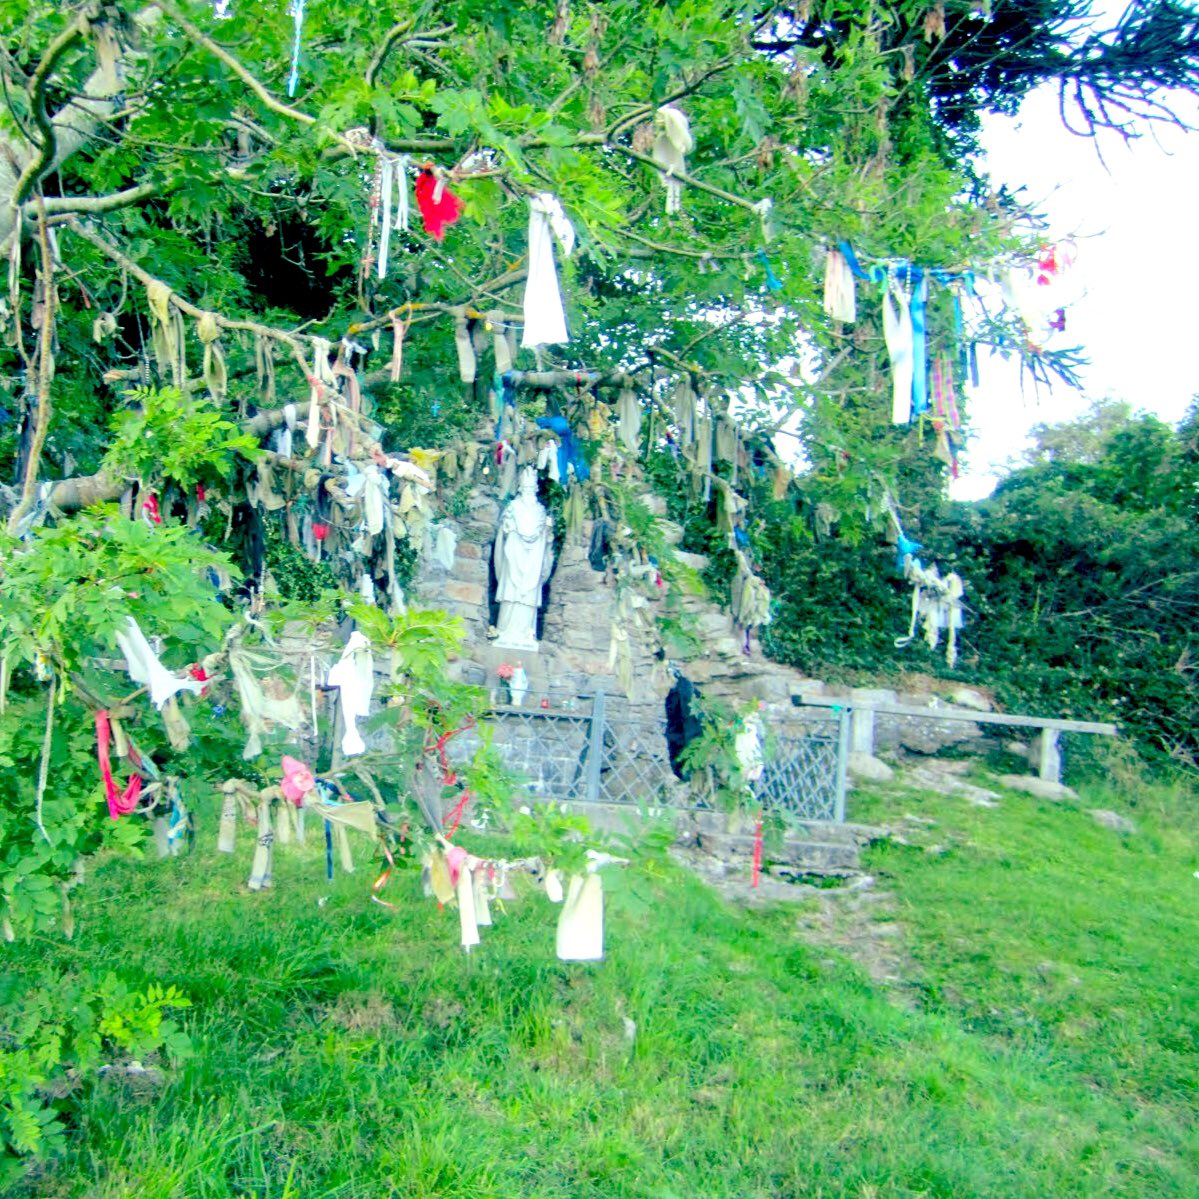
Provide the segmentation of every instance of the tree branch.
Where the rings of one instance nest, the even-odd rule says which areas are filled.
[[[153,5],[183,30],[193,42],[205,49],[225,65],[249,88],[265,107],[280,116],[307,126],[314,126],[319,123],[315,116],[275,98],[260,80],[234,56],[195,25],[169,0],[153,0]],[[453,150],[456,143],[447,139],[417,138],[390,146],[396,152],[412,152]],[[344,150],[356,157],[364,148],[339,131],[329,129],[327,134]]]
[[[44,198],[44,210],[47,215],[74,214],[97,214],[111,211],[133,204],[154,194],[160,190],[157,183],[144,183],[113,193],[97,196],[70,196],[48,197]]]
[[[53,41],[37,66],[28,84],[28,91],[31,114],[42,138],[41,145],[36,155],[26,166],[17,181],[10,203],[14,210],[19,209],[32,189],[51,167],[56,155],[57,142],[54,125],[46,110],[45,91],[51,73],[61,58],[84,34],[87,27],[86,18],[79,16]]]
[[[744,209],[756,215],[761,215],[755,202],[700,180],[689,174],[681,172],[674,172],[668,177],[684,185],[692,187]],[[662,167],[653,158],[618,143],[608,142],[605,147],[619,152],[631,159],[651,167],[660,175],[664,175]]]
[[[192,41],[205,49],[229,68],[238,78],[242,80],[267,108],[279,115],[306,125],[316,125],[315,117],[276,99],[258,79],[236,58],[196,26],[169,0],[154,0],[155,6],[187,34]],[[349,148],[355,148],[346,143]]]
[[[73,218],[64,227],[92,245],[147,286],[153,284],[165,285],[100,235]],[[308,335],[291,333],[253,321],[229,319],[218,313],[211,313],[218,326],[225,329],[251,332],[283,343],[291,349],[302,369],[307,373],[308,368],[300,350],[301,341],[311,340]],[[169,288],[170,292],[170,302],[184,313],[197,319],[210,314],[186,300]]]
[[[717,63],[677,89],[663,97],[657,104],[650,104],[641,106],[612,124],[605,135],[605,140],[611,143],[625,129],[652,115],[660,107],[671,104],[694,93],[709,79],[734,65],[737,60],[733,58],[727,58]]]
[[[364,78],[368,87],[373,87],[378,74],[390,52],[411,28],[416,18],[410,18],[394,25],[385,36],[367,69]],[[413,34],[411,38],[405,38],[402,44],[411,44],[418,47],[431,47],[443,44],[437,38],[453,32],[455,27],[450,24],[431,30]]]
[[[364,78],[368,87],[373,87],[378,73],[394,45],[414,24],[414,18],[409,18],[397,23],[385,36],[367,68]]]

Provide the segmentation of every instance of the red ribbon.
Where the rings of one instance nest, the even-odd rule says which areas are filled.
[[[453,809],[448,813],[443,821],[443,825],[448,826],[445,836],[446,840],[451,840],[458,828],[467,805],[473,797],[469,790],[464,789]]]
[[[443,786],[454,786],[457,782],[457,775],[449,765],[446,746],[451,738],[474,727],[476,723],[474,718],[468,716],[462,725],[447,732],[438,737],[435,748],[441,770]],[[469,790],[464,789],[454,807],[443,820],[443,825],[449,826],[445,835],[447,840],[451,840],[459,825],[464,811],[472,796]],[[430,747],[426,741],[425,753],[430,752]]]
[[[762,819],[760,812],[756,823],[751,876],[751,887],[757,888],[759,884],[763,854]]]
[[[123,792],[118,790],[112,775],[109,754],[111,739],[111,725],[108,712],[102,709],[95,712],[95,721],[97,736],[97,756],[105,787],[106,798],[111,819],[116,820],[122,815],[132,812],[137,806],[141,794],[142,780],[138,774],[132,774]]]
[[[381,840],[383,852],[388,862],[388,866],[384,869],[371,886],[371,899],[382,906],[394,909],[398,906],[379,897],[380,893],[386,885],[395,867],[394,859],[385,840]]]
[[[143,502],[142,507],[147,520],[155,525],[160,525],[162,520],[156,495],[151,492]]]

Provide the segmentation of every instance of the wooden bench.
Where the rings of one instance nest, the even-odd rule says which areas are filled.
[[[798,706],[845,709],[850,712],[850,752],[873,754],[875,716],[884,715],[938,721],[955,721],[1039,730],[1038,747],[1039,777],[1057,783],[1061,783],[1061,757],[1058,743],[1061,732],[1116,736],[1118,727],[1112,723],[1080,721],[979,711],[949,706],[919,706],[885,703],[872,704],[850,698],[841,699],[821,696],[795,696],[792,701]]]

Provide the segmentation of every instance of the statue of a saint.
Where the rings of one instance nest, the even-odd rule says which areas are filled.
[[[543,587],[551,572],[553,519],[536,497],[536,474],[530,466],[521,473],[519,494],[501,513],[493,551],[493,559],[497,585],[496,598],[499,604],[496,644],[501,647],[535,651],[538,647],[536,635],[537,612],[542,603]]]

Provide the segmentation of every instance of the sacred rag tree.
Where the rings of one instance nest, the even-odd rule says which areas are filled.
[[[778,467],[768,430],[800,408],[805,450],[840,522],[859,525],[905,485],[940,486],[947,411],[926,427],[922,375],[904,415],[894,328],[922,329],[918,360],[960,372],[958,308],[973,264],[1036,262],[1037,237],[1020,235],[1022,213],[988,195],[950,135],[972,129],[973,103],[1002,106],[1020,89],[997,69],[1031,44],[1006,32],[985,61],[969,54],[1025,4],[897,3],[853,11],[842,5],[559,3],[380,5],[2,0],[0,4],[0,251],[7,268],[0,310],[0,458],[8,534],[0,586],[0,763],[12,780],[0,809],[0,873],[6,933],[56,918],[58,888],[99,838],[129,839],[129,821],[96,819],[137,803],[138,777],[174,815],[184,792],[235,776],[251,788],[273,782],[262,733],[302,717],[262,683],[280,649],[260,612],[264,555],[310,600],[341,583],[355,587],[359,625],[397,655],[409,699],[395,708],[419,752],[471,717],[473,698],[437,683],[454,629],[405,616],[400,578],[428,511],[425,450],[517,408],[519,379],[543,387],[537,406],[573,446],[563,478],[576,514],[587,508],[586,462],[619,408],[624,454],[673,446],[729,496],[742,458],[758,471]],[[394,481],[409,541],[383,520],[370,570],[321,550],[333,524],[326,505],[353,484],[331,468],[356,458]],[[157,636],[189,695],[162,698],[162,722],[122,673],[115,639],[131,622]],[[968,340],[1004,340],[1040,371],[1069,364],[1036,344],[1018,310],[971,324]],[[1189,71],[1193,23],[1181,17],[1137,43],[1165,62],[1180,45]],[[1060,76],[1096,49],[1060,31],[1035,47]],[[727,421],[739,417],[728,461],[697,450],[696,421]],[[956,108],[939,100],[956,69],[937,49],[966,31]],[[94,756],[109,743],[134,772],[123,792]],[[311,480],[310,497],[289,505],[278,545],[264,517]],[[1143,55],[1124,59],[1134,94],[1158,84]],[[1088,85],[1128,102],[1097,66]],[[852,264],[859,290],[857,324],[848,323]],[[300,652],[291,674],[317,673]]]

